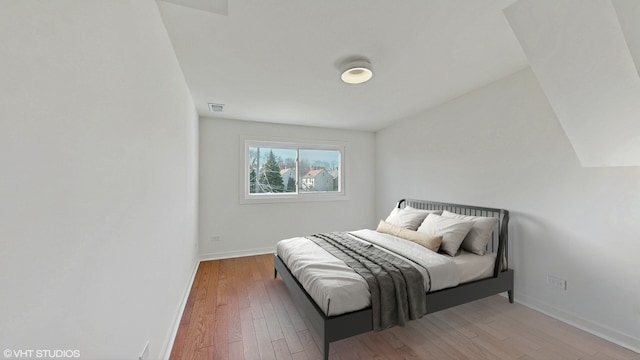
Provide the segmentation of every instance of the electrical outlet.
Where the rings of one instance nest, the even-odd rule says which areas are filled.
[[[547,284],[561,289],[566,291],[566,280],[565,280],[551,275],[547,275]]]
[[[149,341],[147,341],[143,349],[138,358],[138,360],[147,360],[149,355]]]
[[[216,242],[221,241],[221,236],[219,235],[213,235],[210,237],[210,241],[212,242]]]

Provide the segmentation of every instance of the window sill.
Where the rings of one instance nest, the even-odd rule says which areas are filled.
[[[299,195],[301,194],[293,195],[284,195],[274,196],[270,195],[262,196],[250,196],[246,195],[240,197],[239,202],[242,205],[260,204],[281,203],[297,203],[314,202],[337,201],[341,201],[350,200],[349,196],[343,193],[341,194],[319,194]]]

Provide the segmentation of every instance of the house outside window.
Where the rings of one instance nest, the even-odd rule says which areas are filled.
[[[302,185],[301,187],[303,191],[337,191],[337,184],[334,180],[334,178],[328,171],[323,168],[311,170],[306,174],[302,177]]]

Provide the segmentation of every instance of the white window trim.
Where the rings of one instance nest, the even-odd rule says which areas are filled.
[[[247,136],[241,136],[240,141],[240,153],[242,156],[241,169],[239,175],[239,204],[287,203],[325,201],[336,201],[349,200],[348,191],[350,175],[349,177],[348,145],[344,142],[329,140],[309,140],[267,137]],[[340,177],[339,192],[334,192],[285,193],[271,194],[250,194],[248,185],[249,179],[249,168],[247,162],[249,156],[248,152],[250,146],[280,148],[334,150],[339,150],[341,153],[339,166],[341,170]]]

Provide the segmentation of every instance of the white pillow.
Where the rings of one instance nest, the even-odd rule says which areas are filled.
[[[442,215],[443,217],[469,221],[473,221],[473,226],[462,242],[461,247],[466,250],[479,255],[484,255],[486,251],[486,248],[493,230],[499,221],[498,217],[487,217],[462,215],[454,213],[445,210]]]
[[[420,226],[417,231],[429,234],[443,236],[443,238],[440,250],[451,256],[455,256],[459,249],[461,244],[473,225],[473,221],[457,220],[459,219],[448,218],[433,214],[429,214]]]
[[[427,216],[427,215],[431,213],[440,214],[443,212],[440,210],[420,210],[409,206],[405,206],[407,207],[401,209],[396,207],[392,210],[390,214],[385,220],[385,222],[412,230],[416,230]]]

